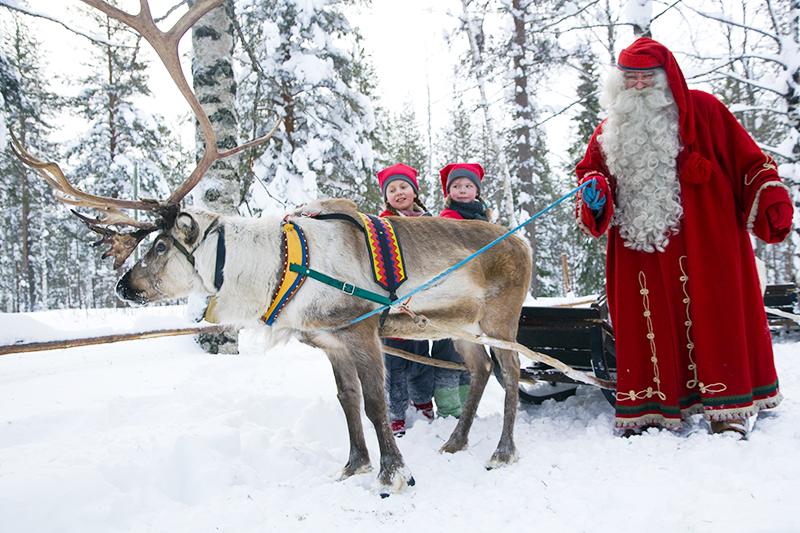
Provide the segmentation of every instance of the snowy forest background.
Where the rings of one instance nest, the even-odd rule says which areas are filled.
[[[449,69],[433,78],[412,73],[403,78],[409,89],[445,83],[449,97],[421,105],[409,97],[390,99],[372,54],[378,46],[404,47],[404,42],[369,42],[356,23],[381,3],[349,0],[232,0],[202,19],[181,47],[201,102],[208,102],[220,145],[229,146],[266,134],[281,116],[284,121],[271,141],[217,164],[192,194],[191,201],[221,212],[254,216],[287,210],[317,197],[341,196],[353,199],[364,213],[384,210],[375,172],[399,161],[420,170],[421,198],[434,214],[443,207],[438,169],[450,162],[479,162],[485,167],[484,194],[500,224],[513,228],[570,191],[577,185],[572,170],[602,116],[597,93],[620,50],[645,33],[673,50],[691,87],[709,91],[723,101],[768,154],[775,158],[797,201],[800,181],[800,20],[800,0],[473,0],[429,2],[430,12],[449,22],[430,46],[452,58]],[[145,59],[147,45],[128,29],[76,1],[57,11],[48,1],[0,0],[2,119],[34,156],[58,163],[76,186],[90,193],[123,198],[164,197],[191,172],[203,142],[192,137],[194,119],[181,99],[174,103],[186,112],[177,120],[155,115],[146,102],[174,97],[151,87],[151,76],[162,65]],[[12,155],[5,132],[0,143],[0,312],[122,306],[112,291],[119,273],[88,244],[97,239],[54,197],[51,187]],[[574,201],[569,199],[526,227],[538,274],[531,291],[534,296],[563,296],[562,255],[566,256],[574,294],[600,292],[604,275],[603,242],[584,237],[574,223]],[[796,281],[798,232],[781,245],[756,244],[756,254],[766,262],[769,283]],[[150,8],[170,26],[187,7],[178,0],[160,0]],[[48,42],[55,29],[67,27],[79,45]],[[130,13],[138,12],[138,1],[116,2]],[[414,26],[407,28],[409,42],[415,40]],[[82,67],[63,61],[65,53]],[[432,120],[443,109],[447,119]]]

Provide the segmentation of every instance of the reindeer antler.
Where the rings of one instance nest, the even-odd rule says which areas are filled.
[[[149,42],[161,60],[179,90],[189,104],[203,131],[205,142],[205,151],[197,166],[187,179],[164,201],[151,199],[123,200],[89,194],[74,188],[69,182],[57,164],[40,160],[30,155],[13,135],[12,150],[25,164],[38,171],[55,190],[58,200],[70,205],[95,208],[103,214],[104,218],[88,218],[73,211],[92,230],[104,237],[93,245],[110,244],[111,248],[103,254],[103,259],[112,255],[115,259],[114,267],[118,269],[145,236],[156,229],[171,226],[177,211],[176,205],[193,189],[215,161],[234,154],[268,140],[278,130],[280,119],[268,135],[223,152],[218,152],[215,133],[209,119],[189,85],[182,71],[178,49],[180,39],[198,20],[212,9],[222,4],[226,0],[199,0],[166,32],[162,32],[156,25],[152,17],[148,1],[140,0],[140,13],[132,15],[101,0],[81,0],[86,4],[127,25],[136,31]],[[133,209],[156,212],[161,218],[154,223],[138,221],[122,213],[119,209]],[[112,225],[134,227],[136,231],[120,233],[108,228]]]

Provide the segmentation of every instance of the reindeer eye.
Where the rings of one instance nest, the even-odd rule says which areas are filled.
[[[156,243],[155,249],[157,253],[161,254],[165,252],[167,248],[167,245],[162,241],[160,241]]]

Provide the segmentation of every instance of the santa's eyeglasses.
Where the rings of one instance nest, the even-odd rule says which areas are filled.
[[[631,87],[641,82],[645,85],[652,85],[654,78],[654,71],[642,71],[636,72],[628,71],[624,73],[624,78],[627,86]]]

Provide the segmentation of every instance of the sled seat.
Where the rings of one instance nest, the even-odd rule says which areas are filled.
[[[794,284],[773,284],[767,286],[764,295],[764,306],[789,313],[796,314],[796,307],[798,300],[798,287]],[[800,331],[800,326],[793,320],[768,313],[767,316],[769,325],[774,334],[786,333],[790,330],[795,332]]]

